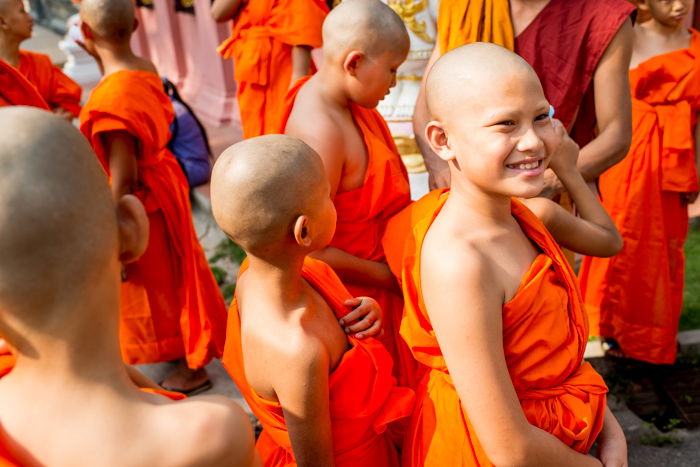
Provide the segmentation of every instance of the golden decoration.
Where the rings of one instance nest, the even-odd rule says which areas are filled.
[[[411,136],[406,136],[394,135],[393,138],[399,152],[406,167],[408,172],[413,174],[426,172],[426,169],[422,155],[416,142],[415,137]]]
[[[426,22],[417,20],[415,16],[427,8],[429,0],[387,0],[387,4],[399,15],[406,25],[408,29],[418,37],[427,42],[431,43],[435,41],[435,39],[430,37],[426,31]]]
[[[180,4],[185,8],[190,8],[194,7],[194,0],[180,0]]]

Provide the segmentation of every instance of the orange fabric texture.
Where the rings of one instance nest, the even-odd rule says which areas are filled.
[[[602,427],[607,389],[602,379],[583,358],[588,336],[587,322],[575,276],[557,244],[539,220],[522,204],[513,199],[511,206],[512,213],[527,236],[542,250],[524,276],[517,294],[503,306],[503,342],[506,362],[515,389],[526,417],[531,424],[552,433],[564,443],[582,453],[589,451]],[[401,272],[406,308],[400,331],[416,358],[429,369],[417,389],[417,404],[403,448],[404,465],[413,466],[476,465],[491,465],[461,405],[447,368],[422,298],[420,271],[421,250],[425,236],[449,195],[448,190],[435,190],[409,207],[413,211],[416,222],[406,236]]]
[[[700,32],[692,30],[691,47],[652,57],[629,72],[633,102],[633,134],[631,146],[627,157],[600,176],[599,187],[602,203],[617,226],[624,240],[623,251],[611,258],[584,258],[580,273],[581,286],[592,323],[599,322],[592,333],[616,339],[628,357],[658,364],[672,364],[676,356],[676,336],[682,307],[685,263],[683,247],[688,231],[687,205],[682,202],[680,193],[698,191],[693,132],[700,107]]]
[[[363,138],[369,157],[364,183],[361,187],[345,192],[337,192],[333,201],[337,212],[337,224],[335,234],[329,245],[361,258],[379,262],[386,262],[381,242],[388,219],[410,203],[410,192],[407,172],[386,123],[376,109],[368,109],[350,103],[350,112]],[[384,336],[380,339],[387,347],[397,365],[395,373],[401,383],[411,386],[414,381],[412,376],[415,364],[408,350],[398,336],[398,327],[403,308],[403,299],[398,295],[384,288],[347,285],[348,289],[353,296],[368,296],[374,298],[382,307],[384,318]],[[309,77],[297,81],[291,89],[285,100],[281,115],[279,132],[283,134],[298,91],[308,81]]]
[[[150,235],[147,250],[139,260],[126,266],[128,280],[121,284],[121,345],[125,361],[132,364],[152,363],[186,357],[190,368],[200,368],[223,351],[226,317],[225,303],[196,236],[191,215],[187,181],[172,153],[166,147],[170,138],[169,125],[174,115],[171,104],[157,75],[142,71],[120,71],[106,76],[93,91],[81,114],[81,130],[91,143],[105,170],[109,174],[109,164],[102,137],[107,132],[123,130],[131,134],[138,142],[138,186],[134,193],[145,205],[150,225]]]
[[[275,120],[285,96],[289,88],[292,75],[292,46],[320,47],[322,43],[321,26],[328,12],[326,4],[321,0],[262,0],[246,3],[233,22],[231,36],[219,46],[218,51],[224,58],[234,58],[234,76],[237,83],[237,97],[245,139],[272,132],[277,124]]]
[[[4,106],[19,105],[31,106],[49,110],[49,107],[33,85],[17,70],[2,60],[0,60],[0,107]]]
[[[509,0],[440,0],[437,25],[440,53],[444,54],[453,49],[466,44],[476,42],[489,42],[499,45],[514,51],[514,37],[510,14]]]
[[[392,422],[409,416],[413,408],[414,395],[412,390],[396,386],[396,379],[391,375],[392,360],[382,345],[372,338],[360,340],[348,337],[351,345],[329,377],[329,398],[334,458],[336,466],[365,466],[370,467],[399,466],[399,459],[397,450],[390,440],[387,428]],[[222,360],[224,365],[262,425],[263,429],[256,445],[265,466],[296,466],[281,404],[267,400],[261,397],[251,388],[246,379],[241,347],[241,326],[237,302],[235,298],[229,310],[226,348]],[[324,263],[307,257],[302,268],[302,276],[326,301],[339,319],[349,311],[343,302],[351,297],[331,268]],[[247,269],[248,264],[245,260],[238,275]]]
[[[75,117],[79,116],[82,91],[81,87],[52,63],[50,58],[46,55],[28,51],[20,50],[20,56],[19,71],[34,85],[39,93],[51,108],[61,107],[68,111]]]

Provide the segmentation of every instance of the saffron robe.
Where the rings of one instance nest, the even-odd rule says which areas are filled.
[[[392,361],[384,347],[373,338],[358,340],[350,336],[348,339],[351,345],[329,376],[329,400],[334,460],[336,466],[363,466],[372,467],[399,466],[398,452],[391,440],[387,429],[389,424],[410,415],[414,404],[414,394],[412,390],[397,386],[395,378],[391,375]],[[263,430],[256,444],[265,466],[295,466],[295,462],[282,408],[279,402],[267,400],[257,394],[246,380],[241,339],[241,326],[237,302],[235,297],[229,312],[226,348],[222,360],[224,365],[262,425]],[[343,302],[352,297],[330,267],[323,262],[306,257],[301,275],[324,299],[339,319],[350,311]],[[245,260],[238,275],[247,270],[248,264]]]
[[[514,42],[513,27],[511,22],[509,0],[440,0],[437,23],[438,33],[438,40],[441,55],[465,44],[476,42],[487,42],[500,45],[510,50],[514,50]]]
[[[511,211],[525,234],[542,250],[523,277],[520,287],[513,298],[503,306],[503,341],[506,363],[523,411],[530,423],[553,434],[564,443],[582,453],[588,453],[602,427],[607,389],[601,377],[583,358],[588,336],[587,322],[575,276],[559,247],[539,219],[518,201],[512,200]],[[423,300],[420,272],[421,252],[425,236],[448,197],[447,190],[435,190],[408,208],[415,211],[417,222],[407,236],[401,265],[406,306],[400,332],[417,360],[429,368],[416,391],[417,403],[404,444],[403,457],[405,466],[491,465],[460,402],[448,370]]]
[[[75,117],[79,116],[82,91],[80,86],[57,67],[52,64],[50,57],[43,54],[21,50],[18,69],[36,88],[50,108],[62,107]]]
[[[153,363],[186,357],[190,368],[200,368],[222,353],[225,336],[226,310],[224,301],[197,238],[192,219],[187,180],[173,155],[166,147],[170,138],[169,125],[175,115],[158,75],[143,71],[119,71],[106,76],[94,90],[82,111],[80,129],[90,142],[105,170],[109,175],[109,163],[102,136],[105,132],[125,130],[138,140],[138,185],[134,192],[146,208],[150,225],[150,235],[147,249],[139,260],[126,266],[128,280],[121,284],[121,323],[120,336],[124,360],[131,364]]]
[[[357,127],[362,135],[368,154],[367,168],[362,186],[346,192],[337,191],[333,200],[337,213],[337,222],[334,236],[329,245],[361,258],[378,262],[386,262],[381,242],[387,220],[410,203],[410,193],[407,171],[402,161],[386,123],[376,109],[367,109],[351,102],[349,109]],[[368,296],[376,299],[383,311],[383,327],[385,334],[379,339],[385,344],[396,364],[395,373],[401,384],[412,386],[415,363],[408,350],[398,336],[398,328],[403,308],[403,298],[388,289],[347,284],[347,288],[353,296]],[[279,133],[283,133],[298,92],[310,77],[306,77],[294,84],[286,98],[281,116]]]
[[[12,453],[12,450],[5,439],[2,427],[0,423],[0,467],[22,467],[28,464],[21,461]],[[0,354],[0,379],[12,371],[15,365],[16,361],[15,357],[11,354]],[[161,395],[169,398],[172,400],[179,400],[187,398],[184,394],[163,390],[157,390],[149,388],[141,388],[142,391]]]
[[[593,323],[601,323],[592,331],[597,335],[614,338],[628,357],[658,364],[673,364],[676,356],[676,339],[683,297],[685,259],[683,247],[688,231],[687,205],[682,202],[680,193],[698,191],[693,133],[700,108],[700,32],[693,30],[690,48],[678,50],[653,57],[629,72],[633,102],[633,137],[629,152],[625,159],[601,175],[599,183],[601,202],[615,223],[624,240],[623,251],[611,258],[584,258],[580,271],[581,289]]]
[[[0,107],[7,106],[18,105],[31,106],[49,110],[49,107],[33,85],[16,69],[2,60],[0,60]]]
[[[243,135],[245,139],[273,132],[280,107],[291,84],[292,70],[292,46],[307,46],[311,48],[318,48],[322,45],[321,26],[329,10],[323,0],[262,0],[246,3],[232,23],[232,35],[219,46],[218,51],[223,57],[234,59],[234,77],[237,82],[237,96],[243,130]]]

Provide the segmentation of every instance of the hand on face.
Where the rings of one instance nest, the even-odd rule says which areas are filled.
[[[579,146],[568,134],[562,123],[557,119],[551,119],[554,130],[556,139],[556,145],[550,159],[549,166],[555,174],[560,176],[566,171],[576,169],[579,152]]]

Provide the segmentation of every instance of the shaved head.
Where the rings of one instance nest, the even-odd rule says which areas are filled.
[[[106,176],[88,143],[79,131],[63,119],[45,111],[26,107],[8,107],[0,109],[0,169],[3,178],[0,184],[0,310],[14,312],[24,321],[42,323],[46,314],[55,303],[67,304],[79,299],[81,291],[95,281],[97,274],[109,264],[117,261],[118,247],[116,216]]]
[[[100,38],[113,42],[124,42],[129,40],[134,29],[135,21],[133,0],[82,0],[80,7],[80,16],[82,21],[87,24],[94,34]]]
[[[404,24],[400,17],[389,7],[378,0],[346,0],[332,10],[324,21],[322,32],[324,57],[336,57],[344,55],[351,50],[357,50],[370,56],[378,56],[384,53],[394,51],[399,52],[408,51],[410,40]]]
[[[218,224],[234,242],[253,254],[289,234],[297,217],[308,212],[313,204],[319,202],[319,194],[328,184],[323,164],[317,153],[300,139],[284,135],[265,135],[240,142],[228,148],[217,160],[212,173],[211,188],[213,214]]]
[[[439,58],[429,72],[426,82],[426,97],[431,116],[437,120],[442,120],[451,111],[464,113],[463,102],[455,105],[455,98],[473,99],[487,105],[492,93],[502,93],[504,87],[518,84],[525,80],[534,80],[541,93],[542,88],[536,73],[523,58],[503,47],[488,43],[471,43],[452,50]]]

